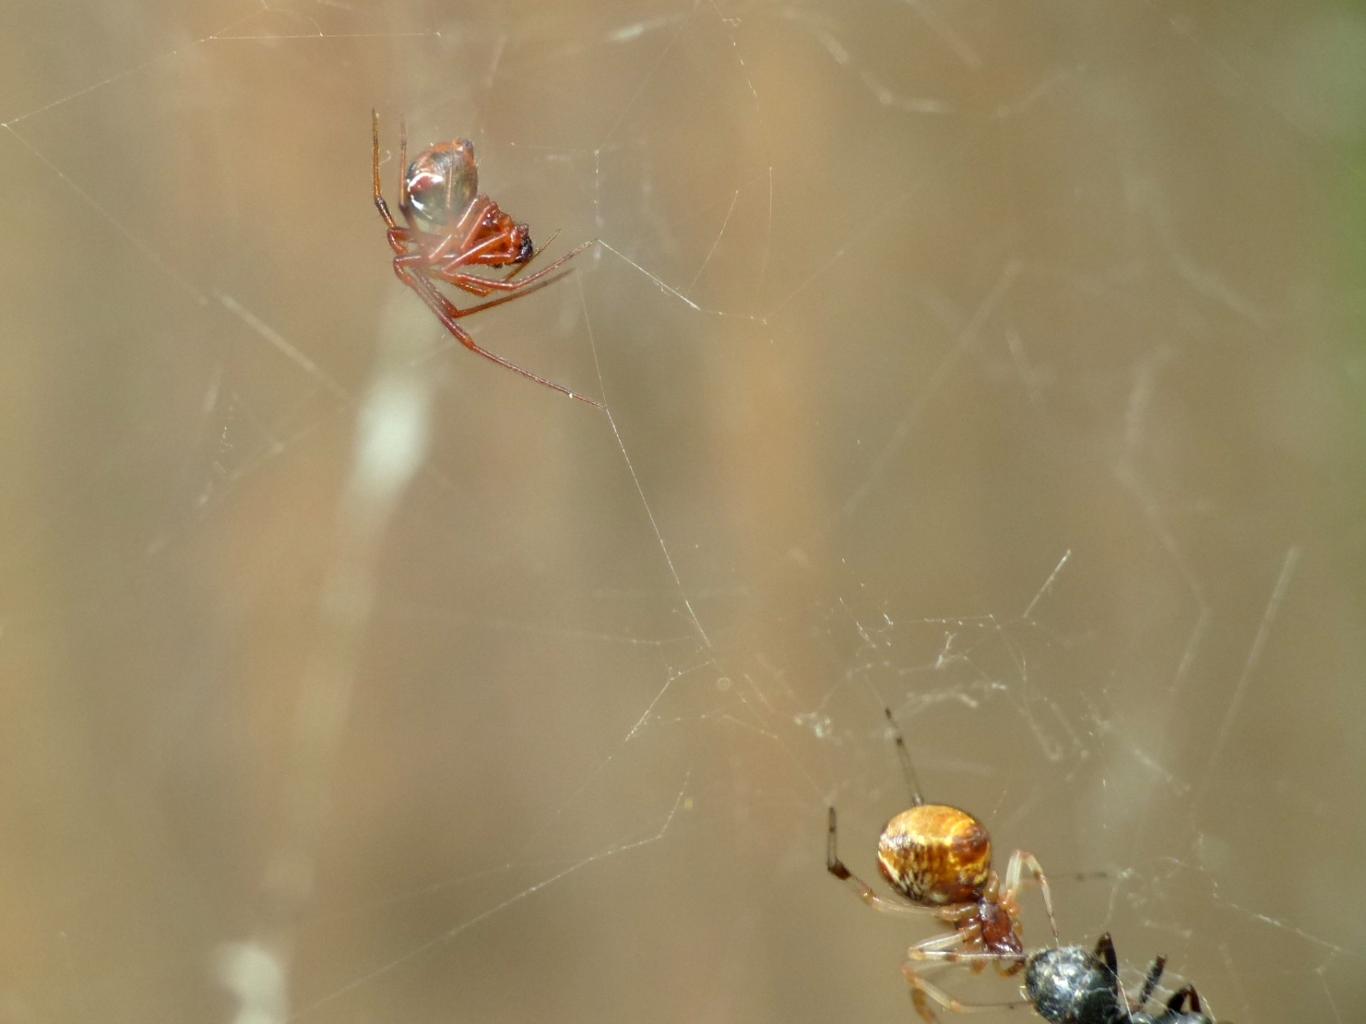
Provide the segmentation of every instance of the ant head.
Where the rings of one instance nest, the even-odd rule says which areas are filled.
[[[473,144],[467,139],[456,139],[426,148],[411,161],[405,175],[405,184],[411,206],[418,217],[432,224],[440,225],[454,222],[467,210],[477,195],[478,181]]]

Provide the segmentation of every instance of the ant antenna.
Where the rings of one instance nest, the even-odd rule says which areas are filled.
[[[896,749],[908,787],[911,802],[911,806],[920,806],[924,803],[917,777],[902,733],[896,721],[890,708],[884,708],[885,715],[893,732]]]

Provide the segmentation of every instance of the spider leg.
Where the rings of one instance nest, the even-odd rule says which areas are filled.
[[[945,935],[935,936],[908,946],[905,957],[907,961],[926,961],[938,963],[968,961],[976,971],[982,965],[970,959],[971,955],[981,951],[981,930],[979,924],[973,924]]]
[[[529,289],[509,294],[503,294],[489,300],[462,307],[456,307],[457,315],[461,318],[519,299],[554,283],[564,276],[564,272],[548,279],[537,282]],[[420,271],[420,258],[417,262]]]
[[[417,244],[415,236],[421,234],[415,230],[396,226],[388,229],[386,233],[386,239],[397,256],[406,256],[413,252],[410,246]]]
[[[1050,926],[1055,946],[1059,945],[1059,934],[1051,898],[1051,891],[1046,877],[1038,861],[1033,854],[1023,850],[1015,850],[1008,863],[1005,879],[1006,901],[1013,900],[1021,887],[1022,869],[1026,867],[1030,870],[1033,880],[1038,883]]]
[[[496,234],[477,244],[475,240],[480,230],[485,213],[490,206],[497,206],[488,196],[481,194],[475,198],[462,214],[449,233],[442,237],[441,242],[427,252],[427,259],[433,266],[451,261],[456,265],[472,262],[483,251],[504,238],[503,234]]]
[[[893,732],[895,746],[911,799],[911,806],[921,806],[924,801],[908,748],[901,730],[890,708],[884,706],[884,714]]]
[[[401,231],[392,215],[383,196],[381,187],[380,172],[379,119],[377,111],[372,107],[372,159],[373,181],[373,200],[379,213],[391,231]]]
[[[503,262],[489,252],[497,243],[506,243],[506,233],[491,235],[476,243],[471,235],[454,253],[445,251],[456,236],[452,235],[445,236],[437,246],[422,252],[432,275],[448,280],[463,267],[487,265],[487,259],[494,259],[499,266]],[[475,280],[487,280],[475,276]]]
[[[477,275],[460,273],[445,274],[435,273],[436,277],[478,297],[483,298],[491,294],[494,290],[485,284],[483,279]],[[510,299],[517,295],[504,295],[503,298]]]
[[[913,961],[907,960],[902,966],[902,973],[911,989],[912,1000],[920,1017],[931,1024],[937,1019],[930,1004],[931,1000],[946,1010],[956,1013],[978,1013],[1031,1005],[1024,999],[1005,1000],[985,1003],[960,1001],[926,979],[915,969]],[[984,954],[996,958],[997,954]]]
[[[446,329],[467,349],[530,380],[599,409],[604,407],[598,402],[536,374],[482,347],[458,324],[458,317],[469,311],[462,311],[437,290],[428,280],[396,259],[394,263],[395,272],[402,281],[416,292],[438,317]]]
[[[847,883],[850,889],[867,905],[876,911],[897,915],[911,915],[940,914],[939,908],[909,904],[879,896],[868,884],[850,872],[837,855],[836,838],[837,829],[835,808],[830,807],[828,817],[827,870],[838,879]]]
[[[406,169],[408,165],[407,156],[406,116],[400,115],[400,152],[398,165],[399,187],[399,209],[410,229],[415,229],[416,225],[411,206]]]
[[[458,266],[462,257],[476,257],[499,240],[498,235],[486,240],[462,253],[448,254],[443,251],[456,239],[454,234],[435,234],[418,227],[410,209],[403,211],[409,222],[409,228],[393,227],[387,233],[387,240],[397,255],[420,255],[427,265],[440,269],[438,265]]]
[[[1020,963],[1028,959],[1023,954],[1007,953],[998,953],[986,951],[964,951],[930,948],[927,943],[920,943],[908,948],[908,960],[942,962],[986,966],[987,964]]]
[[[393,227],[386,232],[386,238],[396,256],[404,258],[410,263],[419,264],[425,274],[441,277],[442,265],[458,265],[456,256],[435,257],[431,254],[451,240],[454,236],[439,236],[418,228]],[[479,245],[473,252],[477,256],[480,251],[493,243],[494,239]]]
[[[441,269],[433,271],[433,275],[451,284],[482,297],[494,291],[515,292],[544,279],[558,270],[572,258],[593,244],[591,240],[581,244],[529,276],[513,279],[509,276],[504,278],[485,278],[465,271]]]
[[[529,288],[510,294],[504,294],[490,300],[462,307],[451,306],[456,316],[462,318],[510,302],[555,283],[564,275],[562,274],[536,282]],[[424,270],[426,265],[420,252],[406,254],[395,258],[395,264],[402,264],[407,272],[414,273],[425,278]],[[395,273],[407,283],[406,278],[395,266]]]
[[[443,277],[460,269],[475,266],[504,266],[508,261],[494,249],[499,245],[507,246],[510,229],[486,236],[476,243],[477,230],[454,250],[449,252],[454,235],[444,236],[439,244],[428,247],[422,243],[441,237],[422,232],[414,241],[426,253],[435,275]],[[515,288],[517,284],[505,285],[528,267],[532,261],[544,251],[544,245],[520,263],[514,263],[508,273],[501,278],[477,278],[484,282],[499,282],[492,287]],[[594,240],[589,240],[555,261],[551,266],[538,271],[538,275],[543,277],[584,249],[588,248]]]
[[[387,239],[396,256],[396,261],[411,268],[412,272],[447,281],[481,298],[488,296],[495,289],[485,286],[488,279],[472,274],[459,274],[460,280],[455,280],[442,274],[440,270],[431,268],[423,243],[435,237],[421,230],[396,227],[385,232]],[[509,293],[490,302],[482,303],[461,309],[459,315],[464,316],[483,310],[537,290],[557,280],[559,276],[548,278],[544,271],[520,281],[516,289],[502,288]],[[568,257],[564,257],[545,270],[550,272],[557,269]]]
[[[925,954],[942,952],[958,945],[966,944],[974,937],[973,933],[974,929],[970,928],[962,932],[954,932],[929,938],[916,943],[908,947],[906,955],[908,959],[923,960],[939,959],[931,956]]]
[[[935,964],[966,964],[974,974],[978,974],[989,965],[993,965],[1001,976],[1010,977],[1026,967],[1027,957],[1021,954],[992,952],[979,949],[958,950],[925,948],[928,944],[922,943],[910,948],[907,953],[907,961],[925,961]]]

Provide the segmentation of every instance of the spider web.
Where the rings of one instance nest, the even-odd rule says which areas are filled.
[[[1165,953],[1164,993],[1191,979],[1219,1019],[1357,1021],[1363,1013],[1362,552],[1359,157],[1366,118],[1366,19],[1331,5],[702,0],[535,5],[218,1],[212,3],[22,8],[6,33],[0,171],[7,184],[6,679],[4,1020],[374,1021],[379,1020],[758,1021],[911,1020],[899,952],[933,928],[870,914],[824,873],[825,810],[838,805],[844,859],[870,879],[876,831],[906,800],[881,709],[898,715],[929,798],[972,808],[991,828],[1001,859],[1025,847],[1049,870],[1064,942],[1113,933],[1128,982]],[[385,187],[394,198],[398,115],[417,142],[467,134],[477,145],[483,187],[555,251],[596,237],[567,280],[466,322],[484,346],[606,403],[599,414],[464,353],[392,274],[368,183],[370,106],[383,115]],[[1010,999],[1017,984],[949,967],[939,981],[962,998]],[[1040,906],[1025,896],[1026,941],[1048,941]]]

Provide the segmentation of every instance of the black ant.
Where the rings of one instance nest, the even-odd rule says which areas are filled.
[[[1176,991],[1158,1012],[1146,1009],[1164,971],[1166,960],[1159,956],[1153,962],[1137,995],[1130,999],[1120,984],[1116,951],[1110,934],[1104,933],[1091,952],[1080,946],[1051,946],[1032,952],[1025,959],[1024,998],[992,1003],[964,1003],[953,999],[943,1005],[955,1012],[1028,1006],[1050,1024],[1217,1024],[1203,1009],[1195,986],[1189,984]],[[989,953],[957,953],[953,958],[955,962],[984,963],[1012,957]],[[919,959],[942,959],[927,950]]]

